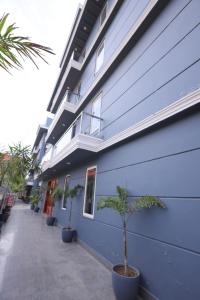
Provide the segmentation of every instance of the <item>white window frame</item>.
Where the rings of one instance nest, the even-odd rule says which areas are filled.
[[[100,92],[92,99],[91,104],[91,108],[92,110],[93,106],[94,101],[96,101],[99,97],[101,102],[100,109],[100,117],[101,119],[101,114],[102,100],[102,91]],[[97,130],[96,130],[92,132],[91,131],[92,122],[92,118],[91,116],[90,125],[90,134],[94,134],[98,132],[98,134],[101,130],[101,122],[100,120],[100,125],[97,132]]]
[[[100,27],[103,25],[107,17],[107,11],[108,13],[107,9],[108,10],[107,2],[106,2],[101,11],[99,18]],[[104,9],[106,9],[106,15],[104,20],[103,21],[102,23],[102,14]]]
[[[68,181],[71,176],[69,174],[65,176],[64,181],[64,191],[65,193],[66,185],[66,181],[67,179]],[[65,208],[64,206],[63,208],[64,197],[65,197],[63,193],[62,199],[61,206],[62,211],[63,210],[67,210],[67,203]]]
[[[96,69],[97,67],[98,53],[98,52],[102,46],[103,44],[103,51],[105,52],[105,39],[103,40],[102,41],[96,51],[95,60],[95,75],[100,71],[103,65],[104,59],[104,57],[105,53],[103,53],[103,61],[98,70]]]
[[[97,167],[95,164],[94,166],[88,167],[86,170],[85,185],[84,199],[83,210],[83,216],[91,219],[94,219],[95,204],[96,186],[97,171]],[[89,214],[85,212],[86,197],[87,187],[88,179],[87,175],[89,170],[91,170],[94,169],[96,170],[95,178],[94,187],[94,196],[93,194],[94,198],[93,205],[93,210],[92,214]]]

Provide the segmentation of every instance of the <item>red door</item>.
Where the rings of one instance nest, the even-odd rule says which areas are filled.
[[[54,179],[48,182],[48,189],[46,193],[45,203],[43,211],[45,213],[48,215],[52,215],[52,207],[51,203],[52,203],[51,199],[51,195],[52,191],[55,187],[57,183],[57,179]]]

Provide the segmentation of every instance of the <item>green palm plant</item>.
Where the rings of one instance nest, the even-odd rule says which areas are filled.
[[[20,142],[17,144],[8,147],[10,148],[9,153],[10,158],[8,162],[7,174],[6,175],[7,185],[14,191],[18,191],[23,190],[25,183],[25,178],[28,173],[29,170],[32,163],[31,153],[30,148],[30,146],[23,146]]]
[[[9,14],[4,14],[0,19],[0,67],[7,71],[12,68],[22,68],[22,63],[21,65],[20,59],[27,58],[32,61],[37,68],[39,68],[35,62],[35,56],[40,58],[47,63],[43,55],[43,52],[54,54],[51,48],[32,42],[31,42],[29,37],[15,35],[15,31],[17,28],[14,23],[6,27],[5,23],[6,23]]]
[[[138,198],[134,201],[129,202],[128,199],[128,193],[123,187],[117,186],[117,188],[116,188],[118,196],[114,197],[109,197],[101,198],[98,203],[97,206],[97,210],[103,209],[106,208],[110,208],[114,210],[121,216],[123,227],[123,231],[124,265],[124,275],[129,276],[128,260],[127,245],[127,226],[129,218],[132,215],[138,211],[142,209],[149,209],[153,207],[165,208],[165,204],[156,197],[148,195]]]
[[[32,191],[30,198],[32,204],[37,205],[39,201],[39,190],[36,190],[36,189]]]
[[[56,201],[57,201],[61,200],[64,192],[63,189],[58,186],[53,189],[51,188],[50,187],[49,191],[51,195],[51,216],[53,212],[53,208],[55,205]]]
[[[73,187],[75,188],[67,189],[66,189],[64,193],[64,197],[68,198],[70,202],[69,215],[68,224],[67,228],[70,229],[71,229],[71,222],[72,212],[72,208],[73,202],[72,204],[73,198],[74,200],[77,196],[79,192],[80,193],[83,189],[83,186],[82,186],[78,184],[77,185]]]

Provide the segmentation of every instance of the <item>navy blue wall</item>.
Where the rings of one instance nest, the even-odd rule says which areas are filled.
[[[200,140],[199,136],[200,120],[200,109],[196,106],[196,110],[152,130],[122,145],[99,154],[94,160],[66,170],[65,174],[59,175],[59,184],[63,186],[64,175],[71,174],[70,185],[85,184],[85,175],[87,167],[97,164],[97,172],[96,203],[101,196],[116,195],[116,184],[126,187],[131,198],[142,195],[149,194],[160,197],[168,207],[164,210],[156,209],[139,213],[130,220],[128,232],[130,264],[141,269],[143,286],[161,300],[188,300],[199,299],[200,295],[199,275],[200,262],[199,216],[200,194]],[[200,45],[199,41],[200,31],[200,0],[172,0],[166,7],[111,76],[101,88],[103,97],[102,101],[103,135],[106,139],[175,101],[192,91],[200,87],[199,71],[200,67]],[[113,264],[122,261],[122,234],[120,218],[111,210],[95,211],[94,219],[89,219],[83,216],[83,204],[84,192],[73,202],[73,226],[77,229],[79,238]],[[118,37],[112,46],[117,47],[120,40],[130,27],[134,19],[128,17],[128,11],[141,12],[147,1],[134,1],[126,0],[105,36],[105,62],[112,54],[112,47],[107,45],[114,39],[113,30],[122,25],[120,20],[127,19],[127,26],[122,26]],[[82,76],[82,93],[87,90],[94,80],[94,55]],[[57,203],[54,212],[60,224],[66,225],[68,210],[60,210],[61,203]]]
[[[200,118],[200,111],[168,124],[123,145],[107,152],[81,167],[70,171],[66,169],[66,174],[71,173],[71,186],[78,184],[84,185],[86,168],[96,164],[97,170],[96,204],[100,197],[117,194],[115,190],[117,184],[126,187],[131,198],[142,195],[149,194],[158,196],[165,202],[167,209],[155,209],[138,213],[131,218],[129,225],[129,263],[138,267],[142,273],[142,281],[144,286],[160,299],[166,300],[187,299],[197,299],[200,292],[199,284],[200,250],[199,229],[197,225],[199,220],[200,188],[199,182],[200,174],[200,142],[199,138]],[[82,216],[84,192],[73,202],[73,226],[77,229],[79,239],[82,240],[112,263],[119,263],[122,259],[122,235],[120,218],[111,210],[96,211],[93,220]],[[56,205],[55,213],[61,225],[67,225],[67,212],[59,209],[60,203]],[[63,175],[59,180],[60,185],[63,186]]]

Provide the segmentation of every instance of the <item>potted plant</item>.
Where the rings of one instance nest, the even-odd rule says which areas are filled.
[[[63,195],[63,191],[58,185],[56,188],[52,190],[52,189],[50,190],[51,196],[51,214],[47,217],[46,224],[49,226],[53,226],[56,220],[56,219],[53,215],[53,207],[55,206],[55,202],[59,200],[61,200],[61,199]]]
[[[6,208],[8,207],[5,207],[2,212],[2,216],[3,222],[7,222],[8,219],[10,215],[10,211]]]
[[[76,233],[76,230],[71,227],[71,223],[72,209],[72,202],[82,190],[83,188],[84,187],[78,184],[74,188],[66,190],[64,194],[64,198],[65,197],[69,198],[70,203],[69,212],[68,217],[69,215],[68,222],[68,226],[63,228],[62,231],[62,238],[63,242],[72,242],[72,240]]]
[[[148,209],[154,207],[164,208],[165,207],[164,203],[157,198],[153,196],[145,196],[138,198],[134,201],[128,202],[128,192],[122,187],[118,186],[116,188],[118,196],[114,197],[108,197],[100,199],[97,205],[97,210],[108,208],[112,208],[121,216],[123,228],[123,246],[124,260],[123,264],[118,264],[113,266],[112,273],[112,282],[115,295],[117,300],[132,300],[136,298],[138,290],[139,280],[140,274],[139,270],[135,268],[128,265],[127,240],[127,226],[129,217],[133,214],[142,209]]]
[[[33,190],[33,191],[30,197],[31,203],[31,209],[35,210],[33,211],[35,212],[39,212],[39,208],[38,204],[39,200],[39,191],[37,190]]]

